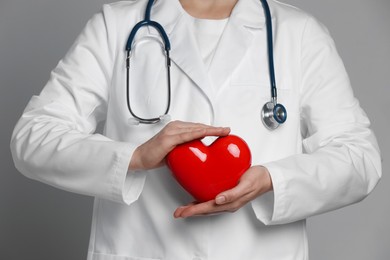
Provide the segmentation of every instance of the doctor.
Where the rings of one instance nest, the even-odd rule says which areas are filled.
[[[144,16],[147,0],[137,0],[104,5],[101,12],[93,16],[69,51],[52,72],[50,79],[40,94],[32,97],[15,128],[11,139],[11,149],[16,168],[26,176],[69,191],[94,196],[95,200],[88,259],[101,260],[179,260],[202,259],[216,260],[259,259],[308,259],[305,218],[360,201],[371,192],[381,177],[381,166],[378,145],[367,118],[354,97],[347,74],[326,28],[312,17],[298,9],[273,0],[269,0],[274,30],[275,65],[278,99],[288,110],[288,121],[271,132],[260,120],[262,106],[270,100],[266,23],[262,3],[258,0],[214,0],[204,1],[182,0],[157,0],[151,10],[151,19],[160,23],[168,34],[171,45],[171,101],[169,113],[172,121],[164,120],[156,124],[128,124],[134,119],[127,106],[127,96],[133,111],[141,117],[154,117],[162,114],[168,102],[166,65],[157,31],[151,27],[140,29],[135,38],[132,53],[129,96],[126,92],[126,57],[125,46],[131,30]],[[178,144],[207,136],[222,136],[231,133],[241,136],[250,145],[253,166],[244,174],[236,187],[219,195],[212,201],[197,204],[174,180],[164,162],[165,155]],[[99,122],[104,122],[104,134],[93,134]]]

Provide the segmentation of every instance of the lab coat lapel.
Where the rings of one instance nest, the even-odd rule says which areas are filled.
[[[220,90],[222,86],[232,73],[243,58],[247,53],[249,48],[253,41],[254,37],[253,30],[262,30],[265,24],[265,19],[261,3],[257,0],[239,0],[237,3],[232,12],[229,20],[219,42],[212,61],[210,65],[209,74],[215,88]]]
[[[158,21],[163,26],[169,37],[171,45],[171,50],[170,55],[171,59],[204,93],[211,102],[211,104],[214,97],[213,88],[211,87],[210,80],[208,76],[193,33],[191,24],[189,19],[181,5],[179,0],[161,0],[156,2],[153,8],[152,19]],[[171,73],[176,73],[173,69]]]
[[[196,40],[192,31],[192,27],[189,26],[189,21],[186,16],[183,16],[181,20],[177,25],[170,35],[172,47],[171,56],[172,60],[195,82],[197,86],[201,88],[204,93],[212,100],[214,95],[206,69],[196,42]]]

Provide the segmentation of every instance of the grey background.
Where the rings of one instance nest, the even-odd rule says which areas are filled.
[[[65,192],[28,179],[19,174],[14,167],[9,149],[9,143],[12,130],[32,94],[38,94],[48,79],[50,71],[64,55],[89,18],[108,0],[70,0],[64,1],[42,0],[0,0],[0,99],[1,127],[0,141],[2,170],[0,176],[0,260],[28,259],[51,260],[85,259],[88,245],[92,208],[92,198]],[[390,123],[388,113],[390,61],[390,1],[386,0],[285,0],[313,14],[329,28],[336,42],[351,78],[355,93],[371,120],[382,150],[384,177],[372,194],[361,203],[336,211],[312,218],[308,222],[309,244],[311,259],[318,260],[326,259],[341,260],[349,259],[360,260],[381,260],[390,259],[390,187],[390,181],[386,173],[389,168],[390,145],[388,136]]]

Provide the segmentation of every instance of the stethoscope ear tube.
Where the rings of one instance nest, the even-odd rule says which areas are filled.
[[[166,51],[166,56],[167,78],[167,92],[168,98],[166,108],[164,113],[158,117],[152,118],[143,118],[136,115],[133,111],[131,107],[130,98],[130,67],[131,51],[129,50],[127,51],[126,66],[126,94],[127,106],[130,113],[133,117],[128,119],[128,123],[131,125],[148,124],[155,124],[161,122],[169,121],[170,117],[168,114],[170,108],[171,100],[171,84],[170,69],[171,63],[169,53],[169,51]]]
[[[133,117],[128,119],[128,123],[132,125],[147,124],[154,124],[167,121],[169,117],[168,113],[170,108],[171,100],[171,81],[170,70],[171,62],[169,52],[171,48],[169,39],[163,27],[158,23],[154,21],[150,20],[150,16],[151,10],[154,0],[149,0],[145,13],[145,19],[137,23],[131,31],[126,44],[126,50],[127,54],[126,61],[126,88],[127,106],[130,113]],[[167,91],[168,99],[166,109],[164,113],[158,117],[152,118],[143,118],[136,115],[133,111],[131,107],[130,100],[130,63],[132,47],[136,33],[142,26],[152,26],[158,31],[160,35],[163,40],[166,59],[167,81]]]

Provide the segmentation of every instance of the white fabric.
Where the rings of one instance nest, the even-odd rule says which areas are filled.
[[[229,18],[221,19],[215,19],[217,20],[209,19],[203,19],[191,17],[190,18],[193,22],[193,27],[194,33],[200,53],[206,67],[207,71],[210,65],[218,43],[224,29]]]
[[[279,99],[288,109],[288,119],[284,125],[272,132],[266,129],[260,121],[260,110],[264,103],[270,100],[266,42],[266,32],[261,4],[259,0],[240,0],[235,7],[219,41],[217,49],[207,71],[199,54],[195,37],[188,28],[190,24],[178,0],[155,1],[151,17],[162,24],[170,38],[172,65],[172,101],[170,114],[173,119],[232,127],[232,133],[243,137],[251,149],[254,165],[263,164],[269,169],[275,190],[256,199],[233,214],[175,220],[172,215],[177,207],[192,201],[191,197],[177,184],[166,167],[148,171],[128,172],[128,164],[135,148],[156,134],[164,125],[129,125],[126,101],[124,47],[131,29],[143,16],[147,0],[126,1],[104,5],[103,10],[92,18],[69,51],[53,71],[50,79],[40,94],[33,96],[15,127],[11,141],[11,149],[16,168],[26,176],[69,191],[95,196],[93,219],[88,260],[148,260],[153,259],[176,260],[202,259],[217,260],[257,259],[278,260],[308,259],[305,218],[360,201],[372,191],[381,176],[380,154],[375,137],[369,128],[370,122],[354,97],[347,74],[326,28],[309,15],[293,7],[269,0],[274,26],[275,65]],[[160,45],[153,40],[158,33],[150,28],[140,31],[136,38],[137,44],[133,52],[131,78],[133,108],[140,116],[159,115],[166,105],[166,71]],[[104,135],[92,134],[100,121],[105,121]]]

